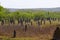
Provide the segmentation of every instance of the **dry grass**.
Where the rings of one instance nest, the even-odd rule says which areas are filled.
[[[15,25],[10,25],[10,27],[8,24],[4,24],[2,27],[0,24],[0,34],[3,36],[0,36],[0,38],[2,38],[4,40],[51,40],[53,38],[53,34],[55,29],[57,26],[56,25],[60,24],[60,21],[59,23],[56,19],[56,21],[52,21],[52,24],[51,24],[47,21],[46,20],[46,24],[45,24],[38,26],[38,24],[35,24],[37,23],[32,20],[33,24],[32,26],[28,27],[27,33],[26,31],[25,33],[23,28],[22,30],[22,26],[18,25],[17,24],[17,20]],[[13,34],[14,27],[12,26],[16,26],[15,27],[17,33],[17,37],[15,38],[11,38],[11,37]],[[31,25],[30,22],[29,24]],[[40,28],[40,32],[39,30]],[[25,23],[24,24],[25,26]],[[21,27],[21,28],[20,29],[20,27]],[[2,28],[2,29],[1,30],[1,28]],[[3,28],[4,28],[4,29],[3,30]],[[4,32],[4,30],[5,30],[5,31]],[[9,33],[9,31],[10,31],[10,32]]]

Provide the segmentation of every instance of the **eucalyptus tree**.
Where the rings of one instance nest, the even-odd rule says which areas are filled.
[[[0,20],[2,24],[3,25],[5,21],[6,15],[6,13],[4,12],[6,12],[4,8],[1,6],[0,7]]]
[[[16,11],[15,14],[15,18],[18,22],[18,25],[20,22],[22,26],[23,25],[23,21],[24,21],[22,16],[24,15],[23,12],[19,11]]]
[[[4,8],[1,6],[0,7],[0,12],[3,11]]]
[[[15,17],[14,12],[10,12],[12,13],[8,14],[9,21],[11,24],[15,24]]]
[[[47,16],[48,14],[47,19],[50,23],[51,25],[51,20],[52,16],[50,12],[49,13],[48,11]]]
[[[60,20],[60,12],[55,12],[55,16],[58,20],[59,23]]]
[[[23,18],[26,24],[27,23],[30,21],[30,16],[31,18],[30,14],[26,13],[23,13],[22,19]]]
[[[47,17],[46,15],[47,15],[45,11],[41,12],[40,13],[40,19],[41,21],[40,21],[42,25],[42,20],[43,21],[45,25],[45,21]]]

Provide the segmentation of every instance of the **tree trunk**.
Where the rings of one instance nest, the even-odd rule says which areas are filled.
[[[45,18],[44,20],[44,25],[45,23]]]
[[[49,21],[51,25],[51,20],[49,20]]]
[[[41,21],[41,26],[42,24],[42,19]]]
[[[1,20],[1,25],[4,25],[4,20]]]
[[[33,24],[31,20],[31,26]]]
[[[40,25],[40,21],[38,19],[38,25]]]

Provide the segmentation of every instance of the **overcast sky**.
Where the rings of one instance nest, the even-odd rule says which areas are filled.
[[[0,0],[0,5],[1,5],[6,8],[21,8],[19,9],[26,8],[49,8],[60,7],[60,0]]]

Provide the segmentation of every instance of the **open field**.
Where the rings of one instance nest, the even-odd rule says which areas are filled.
[[[5,24],[4,25],[0,25],[0,38],[3,40],[51,40],[53,37],[54,32],[57,26],[58,27],[60,24],[60,22],[59,24],[56,20],[56,22],[52,22],[52,24],[48,24],[50,23],[47,21],[45,22],[47,23],[39,26],[38,26],[34,21],[32,26],[27,24],[28,25],[26,33],[25,30],[25,26],[23,24],[23,26],[19,24],[15,24],[17,25],[13,24],[9,25]],[[16,32],[16,36],[17,37],[13,38],[13,33],[14,35],[13,31],[15,30]],[[37,26],[37,27],[36,28],[36,26]]]
[[[59,34],[60,30],[60,12],[51,12],[39,10],[40,11],[36,10],[38,11],[32,10],[25,10],[21,9],[23,10],[19,10],[12,12],[11,12],[7,9],[3,8],[5,7],[0,6],[0,40],[45,40],[58,39],[59,38],[60,40],[60,32]],[[54,35],[58,35],[59,36],[56,36]],[[56,34],[55,33],[56,31]],[[55,37],[54,38],[54,36],[55,36]]]

